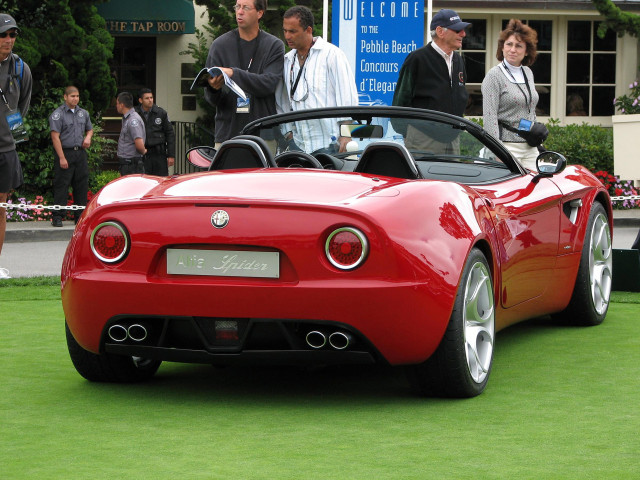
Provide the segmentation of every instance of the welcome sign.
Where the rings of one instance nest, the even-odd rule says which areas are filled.
[[[382,104],[391,105],[401,66],[408,53],[424,45],[424,24],[425,18],[424,1],[335,0],[333,4],[332,25],[332,42],[344,51],[355,73],[357,87],[361,97],[361,103]]]

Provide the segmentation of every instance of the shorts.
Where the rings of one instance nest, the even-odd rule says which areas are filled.
[[[24,182],[23,174],[20,162],[16,150],[14,150],[7,152],[0,152],[0,193],[8,193],[12,190],[21,187]]]

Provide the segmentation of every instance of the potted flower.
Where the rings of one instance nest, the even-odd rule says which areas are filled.
[[[637,140],[640,135],[640,85],[638,81],[635,81],[629,85],[629,93],[618,97],[614,99],[614,105],[619,113],[612,117],[614,149],[614,169],[616,174],[620,178],[630,179],[634,181],[636,186],[640,186],[640,150],[637,146]]]

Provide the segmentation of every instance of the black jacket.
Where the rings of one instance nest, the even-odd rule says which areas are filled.
[[[146,140],[145,145],[148,150],[161,150],[169,157],[175,157],[175,134],[171,123],[165,110],[154,104],[146,116],[140,104],[135,106],[135,110],[144,121],[146,133]]]
[[[410,53],[406,58],[401,68],[393,100],[393,105],[405,106],[435,110],[463,117],[468,98],[468,93],[465,86],[466,78],[465,66],[463,60],[458,52],[453,52],[453,65],[451,79],[444,58],[429,44]]]

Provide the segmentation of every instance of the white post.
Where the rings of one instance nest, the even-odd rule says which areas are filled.
[[[322,18],[323,26],[323,34],[322,36],[325,41],[329,41],[328,36],[328,14],[329,0],[324,0],[323,3],[323,20]]]

